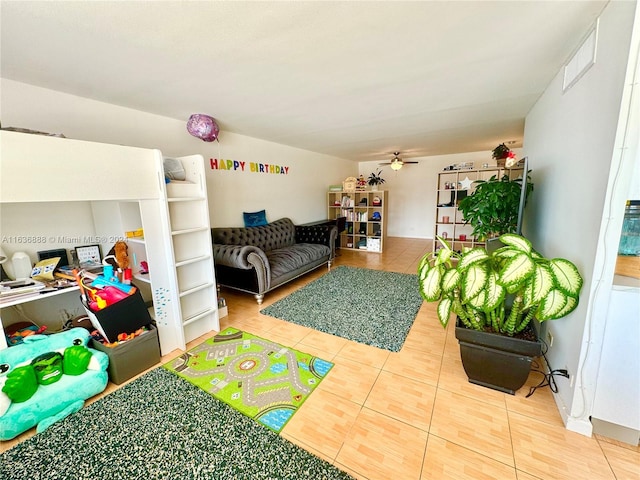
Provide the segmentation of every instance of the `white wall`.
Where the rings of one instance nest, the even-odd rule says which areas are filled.
[[[611,2],[603,12],[600,21],[596,64],[571,88],[562,93],[562,71],[557,75],[525,119],[524,152],[529,157],[536,189],[535,200],[527,210],[528,227],[524,232],[543,255],[551,257],[565,257],[576,263],[585,280],[578,308],[567,317],[547,324],[554,337],[554,344],[547,354],[552,368],[567,368],[575,381],[574,385],[563,379],[558,379],[559,391],[556,400],[568,428],[590,435],[589,417],[594,391],[610,286],[612,281],[617,245],[602,243],[605,230],[611,226],[614,216],[617,227],[611,227],[614,238],[619,236],[625,197],[629,193],[633,162],[626,159],[619,177],[614,177],[621,159],[621,132],[627,121],[619,116],[628,108],[629,97],[623,94],[636,2]],[[609,202],[616,195],[616,203]]]
[[[485,162],[494,167],[497,163],[492,158],[491,151],[484,151],[406,159],[420,163],[405,165],[398,171],[391,170],[390,166],[378,166],[385,161],[363,162],[359,163],[359,173],[367,179],[370,173],[382,170],[382,178],[386,181],[380,188],[388,191],[388,213],[387,234],[390,236],[433,239],[435,220],[436,192],[438,173],[442,172],[444,167],[464,162],[474,162],[474,168],[480,169]],[[521,158],[521,149],[513,149],[517,157]]]
[[[210,200],[210,213],[212,226],[234,226],[243,224],[242,212],[266,209],[269,221],[288,215],[297,224],[326,218],[326,193],[328,185],[341,183],[344,178],[357,174],[357,163],[228,132],[220,132],[219,142],[206,143],[188,134],[185,120],[178,120],[36,87],[6,79],[0,79],[0,117],[3,127],[17,127],[63,134],[69,138],[158,149],[166,156],[202,154],[205,159],[220,158],[288,166],[288,175],[254,174],[209,169],[207,178]],[[62,177],[57,181],[68,183],[72,178],[73,172],[66,172],[61,165]],[[215,116],[215,112],[193,112],[210,114]]]
[[[220,143],[206,143],[188,134],[185,121],[177,120],[36,87],[0,78],[0,117],[3,127],[17,127],[62,134],[69,138],[158,149],[167,156],[202,154],[209,165],[209,158],[224,158],[248,162],[271,163],[290,167],[288,175],[242,173],[208,169],[207,178],[212,226],[230,226],[243,225],[242,212],[266,209],[269,221],[288,215],[296,224],[327,218],[326,193],[328,185],[339,183],[346,177],[356,175],[357,163],[227,132],[220,132]],[[37,251],[53,248],[71,249],[79,245],[75,238],[89,238],[95,236],[91,206],[86,202],[58,203],[48,204],[14,204],[0,205],[0,232],[3,248],[9,257],[17,251],[27,252],[33,264],[37,259]],[[21,310],[26,317],[45,320],[48,327],[54,331],[60,329],[65,320],[82,312],[76,296],[69,293],[44,304],[35,301],[24,305]],[[51,178],[51,188],[73,188],[73,173],[60,164],[60,178]],[[16,310],[4,309],[2,321],[8,324],[25,319]],[[20,238],[55,237],[55,242],[20,242]],[[98,173],[95,181],[101,181]],[[64,235],[71,239],[65,242]]]

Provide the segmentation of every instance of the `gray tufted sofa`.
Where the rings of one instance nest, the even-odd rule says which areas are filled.
[[[330,269],[335,253],[335,246],[337,235],[337,227],[324,225],[308,226],[294,225],[290,218],[282,218],[264,226],[217,228],[211,228],[217,281],[220,285],[255,294],[258,305],[262,304],[265,293],[298,277],[326,263]]]

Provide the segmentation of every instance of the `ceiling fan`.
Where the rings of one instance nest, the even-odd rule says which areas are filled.
[[[399,157],[400,153],[401,152],[393,152],[394,157],[393,158],[390,162],[382,163],[378,165],[390,165],[392,170],[397,170],[401,169],[403,165],[408,164],[417,164],[420,162],[414,161],[404,161]]]

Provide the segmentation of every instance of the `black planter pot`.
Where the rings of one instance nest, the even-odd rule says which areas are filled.
[[[542,344],[536,337],[536,341],[530,341],[498,334],[468,329],[457,319],[455,335],[459,342],[463,366],[470,382],[476,384],[514,395],[516,390],[522,387],[527,379],[531,368],[532,358],[542,355]],[[532,330],[535,335],[535,330],[530,324],[527,328]]]

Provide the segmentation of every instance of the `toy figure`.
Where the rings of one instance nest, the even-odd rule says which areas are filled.
[[[124,270],[127,268],[129,268],[130,262],[128,254],[128,246],[126,242],[122,241],[117,241],[105,257],[104,260],[105,261],[113,266],[115,270],[119,269]]]

